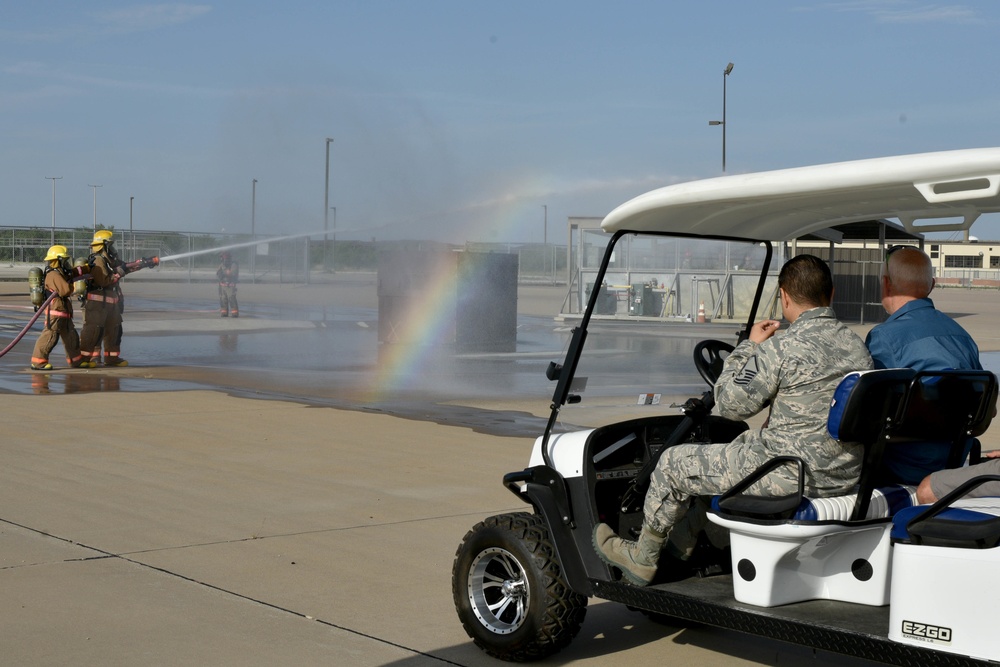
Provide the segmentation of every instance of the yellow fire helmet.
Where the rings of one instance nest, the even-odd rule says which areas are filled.
[[[103,246],[107,243],[111,242],[113,233],[109,230],[97,230],[90,244],[91,248],[94,248],[98,246]]]
[[[47,254],[44,259],[44,261],[51,261],[70,258],[67,248],[62,245],[52,245],[49,249]]]

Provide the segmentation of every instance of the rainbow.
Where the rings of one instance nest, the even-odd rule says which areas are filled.
[[[420,289],[410,291],[412,296],[402,315],[391,324],[390,340],[380,344],[378,370],[372,391],[376,399],[401,391],[419,389],[421,379],[426,379],[426,372],[433,371],[432,365],[440,353],[442,344],[453,342],[454,310],[456,302],[456,287],[453,266],[448,262],[437,262],[428,280],[422,284]]]
[[[406,223],[409,228],[432,220],[463,219],[461,231],[467,239],[502,239],[529,234],[539,236],[543,202],[550,196],[558,198],[579,198],[601,193],[647,189],[650,183],[658,185],[686,179],[650,176],[635,180],[585,180],[578,182],[546,184],[536,175],[491,198],[424,215]],[[375,397],[383,397],[393,392],[419,388],[422,376],[438,371],[432,365],[440,354],[441,342],[451,340],[450,332],[445,330],[456,320],[448,311],[456,305],[456,291],[449,263],[443,261],[429,282],[423,285],[406,315],[396,326],[395,335],[401,342],[381,344],[379,366],[373,390]],[[551,227],[558,236],[564,228],[560,222]]]

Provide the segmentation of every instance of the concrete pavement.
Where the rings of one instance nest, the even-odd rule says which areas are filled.
[[[443,665],[498,665],[471,644],[456,618],[451,597],[451,563],[461,538],[479,519],[502,512],[527,510],[499,482],[504,473],[524,467],[531,439],[485,435],[469,429],[379,414],[233,397],[221,390],[5,395],[0,420],[0,613],[3,619],[3,663],[21,665],[324,665],[419,667]],[[668,663],[698,665],[863,665],[867,663],[706,628],[681,629],[658,625],[618,604],[592,603],[580,637],[545,665],[629,665]],[[986,349],[1000,350],[1000,310],[995,293],[942,290],[936,296],[942,309],[956,314]],[[562,288],[548,288],[523,300],[539,310],[560,297]],[[24,373],[7,364],[0,373]]]
[[[0,477],[0,613],[4,619],[4,663],[29,665],[395,665],[408,667],[497,664],[469,643],[453,611],[449,573],[455,549],[465,532],[484,516],[524,508],[498,482],[504,473],[523,466],[527,442],[391,417],[229,397],[213,391],[64,395],[4,397]],[[808,652],[712,630],[681,630],[657,625],[619,605],[593,604],[581,637],[548,664],[648,664],[667,657],[678,664],[723,665],[769,664],[775,655],[816,664],[845,664],[813,660]]]

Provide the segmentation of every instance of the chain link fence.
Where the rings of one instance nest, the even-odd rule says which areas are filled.
[[[267,237],[259,235],[190,232],[132,231],[111,228],[117,252],[125,262],[152,255],[161,258],[160,270],[188,280],[213,280],[222,250],[228,250],[239,264],[242,282],[308,283],[318,274],[346,271],[377,271],[379,253],[389,249],[423,248],[431,242],[413,241],[386,241],[324,240],[322,236],[303,236]],[[62,228],[0,227],[0,264],[10,267],[41,265],[49,247],[56,244],[65,245],[73,258],[87,259],[94,231],[86,228]],[[431,245],[470,252],[512,254],[518,256],[518,282],[532,284],[565,284],[567,275],[567,247],[554,244],[468,243],[464,247],[436,243]]]
[[[306,237],[271,239],[258,236],[255,241],[248,235],[236,235],[181,232],[113,231],[115,248],[122,260],[127,262],[143,257],[155,256],[161,258],[160,269],[190,280],[214,280],[222,250],[228,250],[240,265],[242,281],[309,283],[310,252],[314,245]],[[0,263],[12,267],[20,265],[40,265],[50,245],[64,245],[74,258],[87,259],[94,231],[83,229],[40,230],[36,228],[0,227]],[[324,244],[319,240],[317,249],[322,254]]]

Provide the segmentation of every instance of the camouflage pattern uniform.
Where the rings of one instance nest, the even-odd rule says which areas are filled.
[[[837,320],[831,307],[818,307],[803,312],[784,334],[774,335],[759,345],[746,339],[729,355],[714,390],[718,414],[732,420],[745,420],[770,405],[770,415],[763,429],[746,431],[730,443],[705,445],[678,445],[665,451],[654,470],[644,504],[645,524],[664,535],[677,525],[677,529],[669,536],[674,555],[688,555],[703,522],[691,516],[679,526],[694,497],[723,493],[768,460],[781,455],[798,456],[806,462],[806,494],[819,497],[845,493],[857,483],[862,459],[862,445],[837,443],[827,432],[827,418],[833,393],[844,375],[853,371],[872,369],[873,363],[862,339]],[[796,470],[785,465],[753,487],[754,494],[784,495],[797,490]]]

